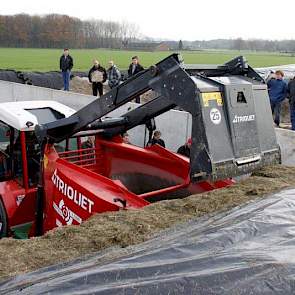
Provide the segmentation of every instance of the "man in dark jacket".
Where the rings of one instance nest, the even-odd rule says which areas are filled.
[[[292,130],[295,130],[295,77],[289,81],[288,86],[287,95],[289,100],[290,108],[290,117],[292,126]]]
[[[128,72],[128,76],[129,78],[135,75],[144,69],[139,63],[139,61],[138,56],[134,56],[133,55],[131,64],[129,66]],[[138,103],[140,103],[140,96],[139,96],[135,98],[135,102]]]
[[[64,89],[65,91],[69,91],[69,84],[71,71],[73,67],[73,59],[69,54],[69,49],[65,47],[63,55],[60,58],[60,69],[62,72],[63,81],[64,85]]]
[[[190,156],[190,151],[192,143],[192,139],[190,138],[189,138],[186,143],[177,150],[177,153],[187,157],[189,158]]]
[[[272,112],[274,116],[274,121],[278,128],[279,127],[280,121],[280,117],[281,105],[282,101],[286,98],[287,94],[287,85],[283,79],[284,75],[284,73],[283,72],[279,70],[275,72],[275,78],[270,79],[267,83],[270,100],[271,108]]]
[[[165,143],[163,139],[161,139],[161,135],[162,135],[160,131],[156,130],[154,133],[150,143],[150,145],[154,145],[157,144],[165,148]]]
[[[121,74],[119,70],[116,66],[113,61],[109,61],[109,67],[107,71],[108,83],[108,84],[110,88],[114,88],[114,87],[118,86],[121,80]]]
[[[92,68],[90,70],[88,76],[89,82],[93,84],[92,85],[93,96],[97,96],[98,92],[100,97],[103,95],[103,84],[106,80],[107,78],[107,74],[105,69],[101,66],[100,65],[98,60],[94,60],[93,62],[94,64]]]

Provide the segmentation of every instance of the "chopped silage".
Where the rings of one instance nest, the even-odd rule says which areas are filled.
[[[295,168],[278,165],[261,169],[252,176],[230,187],[192,196],[182,199],[164,201],[152,204],[140,210],[124,211],[97,214],[79,226],[70,226],[54,229],[43,236],[26,240],[17,240],[10,238],[0,239],[0,278],[35,270],[41,267],[72,260],[82,256],[115,246],[123,248],[146,241],[162,230],[170,228],[177,224],[209,214],[225,211],[253,200],[264,197],[281,189],[295,186]]]

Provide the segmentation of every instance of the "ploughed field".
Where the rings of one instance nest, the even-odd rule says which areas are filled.
[[[0,69],[12,69],[26,71],[44,71],[59,70],[59,58],[62,53],[62,49],[46,49],[12,48],[0,48]],[[126,69],[130,62],[130,58],[135,55],[138,55],[143,66],[147,67],[157,62],[173,52],[142,52],[118,50],[96,49],[74,49],[69,51],[74,59],[74,70],[79,71],[85,71],[89,69],[94,58],[99,59],[102,65],[107,67],[109,60],[113,59],[120,69]],[[181,52],[184,58],[186,64],[190,64],[194,63],[199,64],[221,64],[239,55],[245,55],[252,67],[263,67],[288,64],[295,64],[295,58],[287,54],[241,51],[207,51],[185,51]]]
[[[262,198],[281,189],[295,186],[295,167],[278,166],[266,167],[256,172],[250,177],[230,187],[197,195],[193,195],[183,199],[164,201],[152,204],[140,210],[122,211],[98,214],[78,226],[70,226],[54,229],[42,237],[34,238],[27,240],[18,240],[7,238],[0,240],[0,280],[11,276],[54,264],[69,261],[111,247],[117,247],[117,250],[103,256],[101,264],[128,253],[128,246],[137,244],[146,241],[160,232],[181,223],[207,215],[211,216],[222,211],[226,211],[234,207],[239,206],[259,198]]]

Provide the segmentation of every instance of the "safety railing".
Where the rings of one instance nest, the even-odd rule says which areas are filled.
[[[60,158],[78,166],[86,168],[90,168],[96,165],[96,148],[86,148],[84,149],[74,150],[62,152],[58,153]]]

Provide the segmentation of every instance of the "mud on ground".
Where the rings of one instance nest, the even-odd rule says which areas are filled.
[[[295,167],[288,167],[279,165],[262,169],[246,180],[227,188],[188,197],[184,199],[158,202],[139,210],[114,212],[95,215],[80,226],[70,226],[54,229],[42,237],[34,238],[27,240],[15,240],[10,238],[0,239],[0,278],[14,275],[34,270],[46,266],[67,261],[114,246],[124,248],[128,246],[140,243],[149,239],[159,232],[172,226],[204,215],[227,210],[255,199],[264,197],[269,194],[284,188],[295,186]]]

